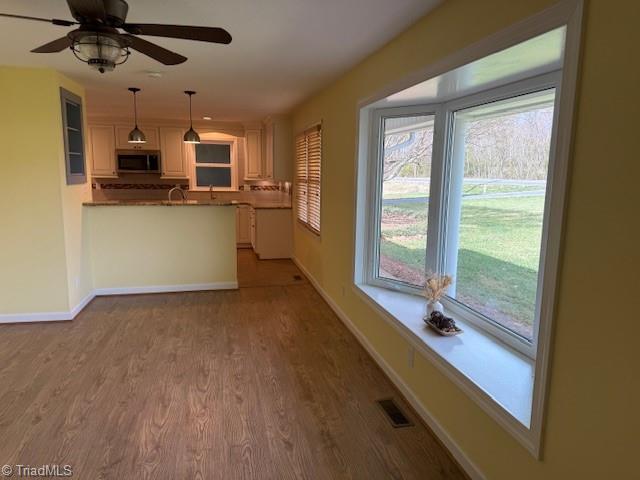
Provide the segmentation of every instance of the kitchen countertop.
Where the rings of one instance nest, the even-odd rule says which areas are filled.
[[[98,201],[84,202],[83,205],[92,207],[103,206],[230,206],[247,205],[257,209],[291,209],[291,204],[279,202],[241,201],[191,200],[181,201],[153,200],[102,200]]]

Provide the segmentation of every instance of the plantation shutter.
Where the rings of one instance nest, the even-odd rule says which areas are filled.
[[[296,137],[296,194],[297,218],[316,233],[320,234],[321,185],[322,141],[321,125],[316,125]]]

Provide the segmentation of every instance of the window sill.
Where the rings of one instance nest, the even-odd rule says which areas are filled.
[[[374,308],[380,311],[387,320],[402,333],[418,351],[431,360],[453,381],[474,399],[487,413],[517,436],[521,437],[524,429],[529,432],[531,418],[535,365],[532,360],[517,352],[490,335],[468,323],[456,318],[456,322],[464,331],[461,335],[450,337],[441,336],[426,326],[423,320],[426,301],[416,296],[369,285],[356,285],[355,291]]]

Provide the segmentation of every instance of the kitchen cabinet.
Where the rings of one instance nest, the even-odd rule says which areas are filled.
[[[264,177],[268,179],[274,179],[274,142],[275,126],[273,122],[269,121],[265,125],[265,136],[264,141],[265,145],[264,166]]]
[[[247,129],[245,132],[245,179],[252,180],[260,179],[264,178],[264,170],[262,158],[262,133],[260,129]]]
[[[256,252],[256,215],[254,207],[249,209],[250,225],[250,242],[252,247]]]
[[[189,159],[193,149],[193,145],[185,144],[183,140],[185,129],[178,127],[161,127],[159,130],[161,159],[161,166],[162,178],[178,178],[182,179],[187,177]]]
[[[236,217],[236,237],[238,246],[248,246],[252,243],[251,222],[251,207],[244,205],[237,206]]]
[[[94,177],[113,178],[118,177],[116,165],[114,127],[105,125],[93,125],[88,127],[89,133],[89,149],[91,160],[91,172]]]
[[[292,242],[293,235],[292,230],[292,210],[289,208],[252,208],[250,213],[251,215],[251,243],[254,250],[259,259],[268,259],[291,258],[292,251],[293,247]]]
[[[275,115],[264,120],[264,147],[263,178],[275,181],[287,181],[291,182],[293,178],[293,141],[292,126],[290,118],[285,115]]]
[[[115,126],[116,142],[116,148],[119,150],[159,150],[160,146],[159,141],[159,132],[157,128],[145,126],[139,126],[140,130],[142,130],[145,135],[147,142],[143,144],[134,144],[128,143],[128,138],[129,134],[134,127],[130,125],[126,126],[120,125]]]

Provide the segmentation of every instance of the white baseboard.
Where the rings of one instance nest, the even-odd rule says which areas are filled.
[[[211,290],[220,290],[237,289],[239,284],[237,282],[222,282],[198,284],[170,285],[137,287],[109,288],[95,289],[84,298],[70,311],[60,312],[25,313],[15,314],[0,314],[0,324],[13,323],[26,323],[56,321],[66,321],[73,320],[89,303],[95,296],[123,295],[153,293],[164,293]]]
[[[61,321],[66,321],[73,320],[86,306],[95,296],[93,290],[72,309],[70,311],[62,312],[45,312],[37,313],[15,314],[0,314],[0,324],[7,323],[29,323],[38,322]]]
[[[390,379],[433,432],[449,451],[459,464],[473,480],[485,480],[486,478],[476,465],[472,462],[436,419],[420,401],[404,381],[375,349],[365,336],[361,333],[349,318],[324,290],[297,258],[291,257],[294,262],[334,312],[362,345]]]
[[[191,291],[216,290],[222,290],[237,289],[239,284],[237,282],[221,282],[197,284],[167,285],[153,286],[131,287],[99,288],[94,290],[95,296],[124,295],[136,294],[157,293],[186,292]]]
[[[60,321],[65,321],[73,319],[71,311],[65,312],[44,312],[38,313],[0,314],[0,324],[23,323],[41,322]]]

